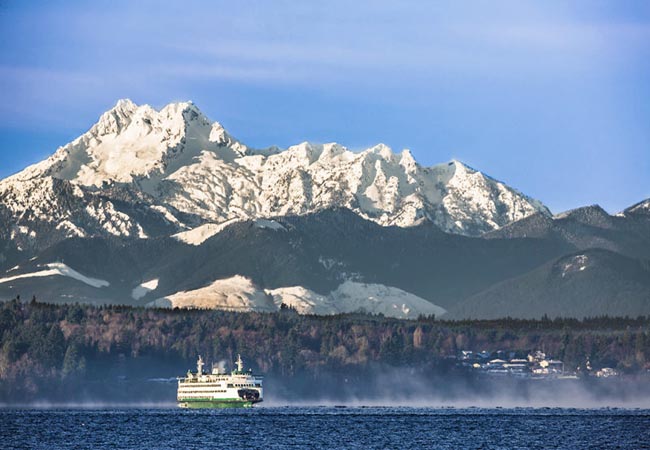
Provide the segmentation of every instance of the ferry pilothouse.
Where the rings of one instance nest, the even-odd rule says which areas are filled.
[[[239,354],[236,363],[236,369],[228,373],[213,364],[211,373],[204,373],[203,368],[204,364],[200,355],[197,362],[197,372],[193,374],[190,370],[184,378],[178,378],[177,400],[179,406],[183,408],[213,408],[236,407],[250,407],[254,404],[263,401],[262,377],[253,375],[252,370],[244,371],[244,365]]]

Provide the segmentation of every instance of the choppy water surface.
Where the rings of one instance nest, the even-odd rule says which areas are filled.
[[[171,449],[235,448],[361,448],[429,448],[450,449],[473,448],[479,449],[554,448],[627,448],[634,449],[650,447],[650,410],[601,409],[597,410],[551,409],[463,409],[292,407],[269,408],[262,407],[246,410],[206,410],[200,411],[169,409],[38,409],[0,410],[0,448],[64,449],[81,448],[105,449],[124,448]]]

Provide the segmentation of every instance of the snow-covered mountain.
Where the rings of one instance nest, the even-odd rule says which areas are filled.
[[[457,161],[430,167],[419,166],[407,149],[397,155],[382,143],[357,154],[338,144],[313,144],[305,142],[282,150],[274,147],[262,150],[252,149],[235,139],[217,122],[210,122],[192,102],[170,104],[158,111],[147,105],[138,106],[129,100],[120,100],[113,109],[107,111],[89,131],[56,151],[52,156],[0,182],[0,216],[10,224],[6,238],[15,239],[23,248],[42,247],[43,233],[48,235],[47,242],[71,236],[114,236],[144,238],[187,231],[205,223],[218,225],[231,220],[305,214],[333,207],[344,207],[380,224],[407,227],[429,220],[447,232],[476,236],[536,213],[548,214],[548,210],[539,202]]]
[[[122,99],[84,135],[57,150],[51,157],[0,182],[0,300],[34,295],[45,301],[218,308],[241,311],[277,311],[283,303],[303,314],[335,314],[361,310],[409,319],[421,314],[451,317],[537,316],[546,313],[575,316],[623,311],[631,315],[649,312],[647,275],[650,255],[650,199],[639,203],[612,217],[598,206],[582,207],[553,217],[541,203],[457,161],[423,168],[407,150],[396,154],[383,144],[355,153],[340,145],[303,143],[287,148],[252,149],[235,139],[219,123],[208,120],[193,103],[172,103],[159,111]],[[606,302],[615,296],[619,309]]]

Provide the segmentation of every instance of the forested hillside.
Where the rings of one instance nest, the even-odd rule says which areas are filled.
[[[302,316],[287,308],[275,313],[237,313],[218,311],[149,309],[111,306],[53,305],[16,300],[0,304],[0,401],[27,401],[43,398],[79,400],[96,392],[123,394],[149,380],[181,375],[193,366],[198,353],[208,361],[231,361],[241,352],[249,366],[273,379],[284,380],[282,384],[336,383],[338,378],[347,380],[357,375],[396,369],[443,378],[456,370],[455,357],[464,349],[525,352],[540,350],[564,361],[569,370],[583,370],[588,359],[593,367],[613,367],[625,374],[638,374],[648,370],[650,362],[650,318],[609,318],[549,320],[441,321],[430,318],[408,321],[368,315]],[[173,385],[161,385],[155,389],[173,394]]]

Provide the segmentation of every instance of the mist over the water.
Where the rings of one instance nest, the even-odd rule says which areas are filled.
[[[312,406],[382,407],[448,408],[574,408],[582,409],[605,408],[631,408],[650,409],[650,384],[646,376],[609,379],[586,378],[580,379],[550,379],[544,380],[431,374],[419,372],[408,368],[383,367],[378,370],[355,373],[322,373],[317,376],[303,375],[284,377],[272,374],[265,378],[264,402],[255,407]],[[80,383],[79,392],[72,397],[63,398],[45,393],[44,399],[27,402],[2,402],[0,407],[13,407],[47,409],[57,408],[88,409],[132,408],[176,408],[176,378],[134,378],[126,382],[105,384],[100,386]]]
[[[545,380],[483,377],[475,378],[460,376],[427,376],[404,369],[387,369],[363,379],[342,378],[330,383],[316,383],[305,393],[301,383],[310,384],[305,380],[296,380],[285,384],[281,380],[271,379],[266,383],[265,406],[295,405],[394,406],[425,407],[431,408],[446,407],[466,408],[470,407],[491,408],[497,407],[508,408],[522,407],[529,408],[650,408],[650,385],[647,378],[623,379],[561,379]]]

